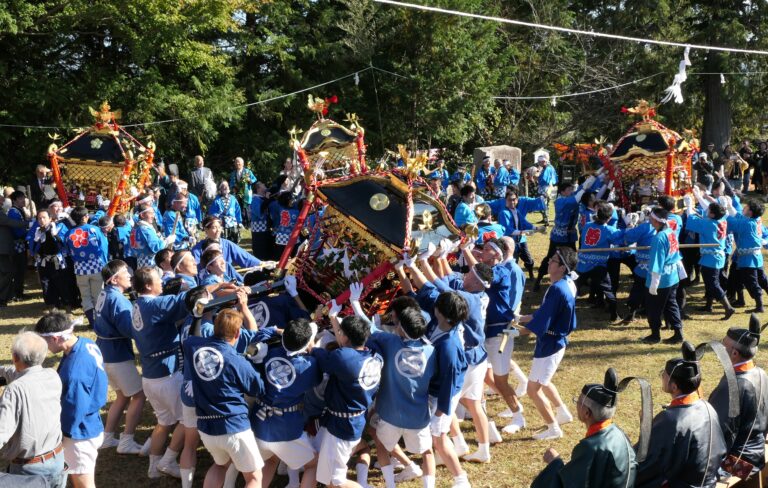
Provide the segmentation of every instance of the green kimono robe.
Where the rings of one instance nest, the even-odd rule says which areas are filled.
[[[573,450],[570,462],[565,463],[559,458],[551,462],[537,477],[532,483],[531,488],[548,488],[561,487],[584,488],[625,488],[634,486],[637,466],[634,449],[625,434],[612,424],[598,432],[581,440]]]

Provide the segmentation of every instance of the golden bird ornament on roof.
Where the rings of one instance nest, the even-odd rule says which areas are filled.
[[[433,171],[427,166],[428,160],[428,156],[424,153],[418,153],[412,158],[405,146],[398,144],[398,150],[399,156],[403,161],[403,166],[405,171],[411,178],[416,177],[423,173],[430,173]]]
[[[433,217],[431,211],[425,209],[422,215],[422,223],[417,227],[423,232],[427,232],[433,230]]]

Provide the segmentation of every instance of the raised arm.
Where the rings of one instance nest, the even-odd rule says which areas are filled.
[[[303,302],[300,297],[297,290],[297,283],[295,275],[286,275],[284,279],[284,285],[287,293],[291,296],[298,306],[298,307],[307,312],[308,310]]]
[[[238,308],[243,316],[243,328],[250,330],[258,330],[259,324],[257,324],[256,320],[248,306],[248,296],[245,287],[239,287],[236,293],[238,300]]]
[[[397,274],[400,281],[400,285],[403,292],[407,294],[415,291],[410,279],[406,273],[404,267],[404,263],[401,259],[395,266],[395,270]]]

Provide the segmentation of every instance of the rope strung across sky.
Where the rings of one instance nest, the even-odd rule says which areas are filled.
[[[694,49],[749,54],[768,55],[768,51],[693,44],[669,41],[641,38],[591,31],[587,31],[530,22],[458,11],[436,7],[408,3],[395,0],[374,0],[375,2],[385,4],[414,9],[458,16],[498,22],[531,28],[550,30],[567,33],[627,41],[648,44],[680,47]]]
[[[383,69],[371,65],[355,72],[321,83],[285,94],[232,107],[234,109],[260,105],[300,94],[350,78],[354,78],[357,85],[360,74],[373,70],[384,74],[403,79],[412,79],[414,78]],[[585,96],[597,93],[615,90],[651,79],[663,74],[663,71],[652,75],[615,85],[584,91],[569,93],[549,95],[515,96],[495,96],[491,98],[498,100],[553,100],[574,97]],[[72,130],[82,129],[86,127],[9,124],[0,124],[0,128],[34,129],[43,130]],[[139,123],[127,124],[122,127],[142,127],[165,124],[192,119],[194,116],[176,118]],[[739,75],[744,76],[756,74],[768,74],[768,72],[760,71],[751,72],[701,73],[689,73],[688,76],[705,75]],[[461,96],[465,95],[464,91],[455,93]]]

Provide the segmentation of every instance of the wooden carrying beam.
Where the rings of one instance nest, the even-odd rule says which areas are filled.
[[[650,250],[650,246],[639,246],[635,247],[629,246],[622,247],[596,248],[579,249],[578,252],[580,253],[597,252],[611,252],[622,251],[645,250]],[[709,248],[718,247],[720,244],[680,244],[679,248],[683,249],[688,248]]]

